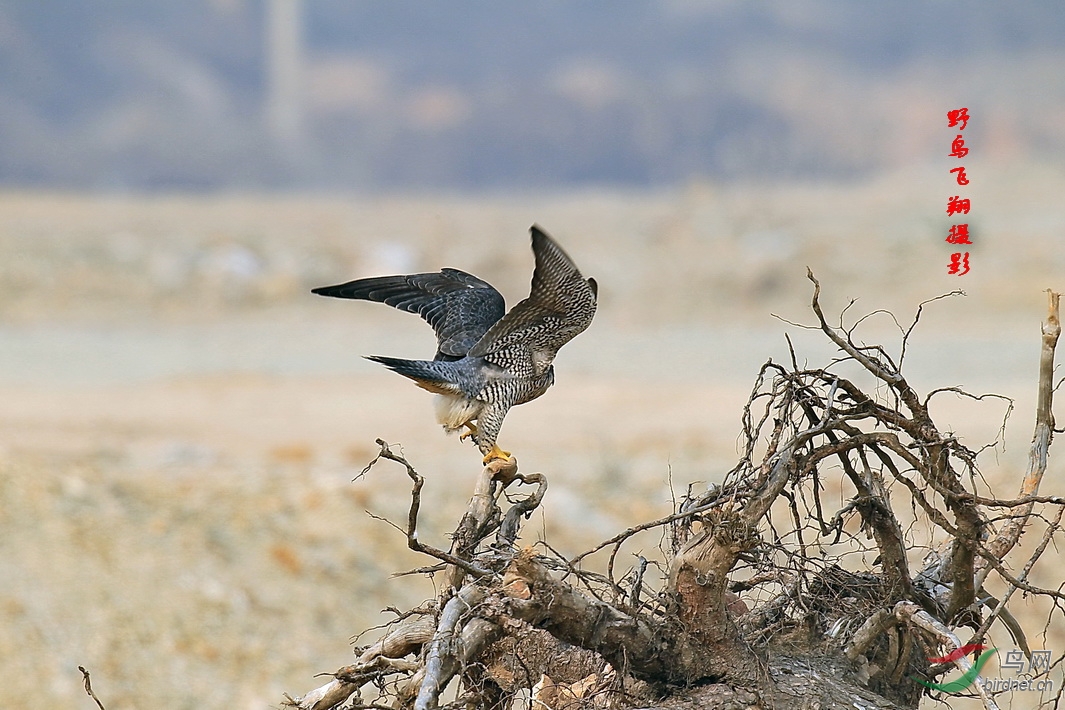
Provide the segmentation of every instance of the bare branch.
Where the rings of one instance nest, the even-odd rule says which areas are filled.
[[[93,699],[100,710],[107,710],[91,688],[90,674],[85,667],[79,665],[78,670],[82,673],[84,688],[87,694]]]
[[[1042,344],[1040,357],[1038,397],[1036,410],[1035,425],[1028,466],[1018,497],[1036,496],[1047,465],[1048,450],[1053,437],[1054,421],[1052,408],[1053,400],[1053,376],[1056,345],[1061,332],[1060,315],[1060,294],[1048,290],[1048,318],[1042,329]],[[1010,513],[1013,518],[988,545],[991,554],[998,558],[1004,557],[1019,541],[1034,504],[1029,502],[1013,508]],[[979,572],[978,584],[982,584],[989,571],[987,567]]]
[[[485,577],[493,575],[492,571],[481,567],[457,556],[421,542],[418,538],[418,517],[421,501],[421,490],[424,484],[424,479],[405,458],[392,452],[386,442],[380,438],[375,441],[381,447],[377,457],[367,465],[363,471],[364,475],[381,457],[399,463],[405,467],[408,476],[413,482],[406,534],[409,549],[434,557],[477,577]]]
[[[957,296],[966,296],[965,292],[961,290],[954,290],[954,291],[931,298],[921,302],[917,307],[913,321],[903,334],[901,350],[899,360],[899,367],[903,365],[910,336],[919,322],[924,306],[936,301]]]
[[[721,504],[717,498],[707,503],[645,523],[631,527],[569,560],[570,564],[574,566],[585,558],[611,546],[618,547],[628,539],[640,532],[681,520],[697,516]]]

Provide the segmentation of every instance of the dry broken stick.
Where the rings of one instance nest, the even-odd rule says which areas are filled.
[[[538,489],[525,498],[514,503],[506,513],[500,525],[496,538],[497,547],[510,546],[514,544],[520,531],[520,524],[522,519],[526,519],[541,504],[548,488],[548,480],[543,474],[539,473],[524,475],[516,475],[517,479],[528,485],[536,484]]]
[[[1042,328],[1038,392],[1034,433],[1029,455],[1029,463],[1017,497],[1022,499],[1037,495],[1041,481],[1046,470],[1049,446],[1052,440],[1055,422],[1052,409],[1054,387],[1053,382],[1055,350],[1061,332],[1060,315],[1060,294],[1048,290],[1048,312],[1047,319]],[[1017,544],[1032,513],[1034,502],[1028,501],[1014,506],[1007,514],[1009,521],[987,546],[991,556],[1001,559]],[[991,569],[985,565],[980,569],[976,584],[981,587]]]
[[[91,687],[90,675],[86,668],[82,666],[78,666],[78,670],[82,673],[84,688],[86,692],[96,703],[100,710],[106,710],[103,704],[95,694]]]

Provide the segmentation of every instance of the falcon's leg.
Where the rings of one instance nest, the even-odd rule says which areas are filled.
[[[463,422],[463,426],[467,427],[468,431],[461,432],[459,436],[459,440],[462,441],[468,438],[472,437],[476,434],[478,430],[475,424],[471,421]]]
[[[485,464],[494,459],[510,459],[511,453],[500,449],[495,442],[505,416],[510,407],[509,403],[506,404],[492,404],[485,407],[481,412],[477,420],[477,428],[471,435],[481,451],[485,455],[483,460]]]

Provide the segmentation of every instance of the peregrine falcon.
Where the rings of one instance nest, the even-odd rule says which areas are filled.
[[[583,277],[575,264],[555,240],[535,224],[530,229],[535,262],[530,295],[506,313],[503,296],[488,283],[459,269],[445,268],[439,272],[360,279],[343,284],[312,289],[312,293],[332,297],[376,301],[419,315],[434,329],[439,343],[434,360],[410,360],[381,356],[367,357],[414,381],[419,387],[437,394],[436,416],[448,433],[467,427],[460,439],[470,435],[482,453],[486,464],[494,458],[510,459],[510,453],[498,448],[496,439],[509,408],[539,398],[554,382],[553,359],[560,348],[590,325],[597,306],[597,285],[594,279]]]

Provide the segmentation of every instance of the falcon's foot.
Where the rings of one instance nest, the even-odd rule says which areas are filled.
[[[459,434],[459,440],[462,441],[475,435],[477,431],[476,425],[471,422],[464,422],[463,426],[465,426],[469,429]]]
[[[507,460],[512,458],[512,454],[499,448],[497,444],[493,443],[492,449],[483,457],[483,462],[486,466],[491,461],[495,459]]]

